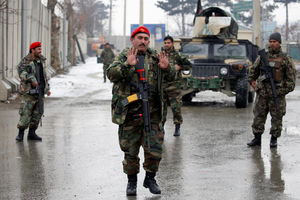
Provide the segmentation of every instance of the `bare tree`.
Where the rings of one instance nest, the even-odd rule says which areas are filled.
[[[59,36],[60,24],[59,19],[54,12],[55,8],[58,3],[58,1],[56,0],[48,0],[47,6],[51,13],[51,47],[52,45],[51,52],[51,66],[54,67],[57,72],[58,73],[62,73],[61,64],[59,56]]]
[[[300,20],[299,20],[291,24],[290,25],[288,30],[289,36],[289,41],[291,41],[299,43],[300,41]],[[282,34],[283,32],[283,35],[281,36],[285,37],[286,24],[285,26],[285,24],[280,27],[281,31]]]
[[[106,6],[102,1],[92,0],[76,0],[76,6],[81,17],[81,19],[85,25],[85,31],[88,37],[94,37],[95,32],[101,34],[105,33],[104,32],[104,26],[105,22],[104,22],[108,17],[108,13],[107,8],[108,10],[109,6]]]
[[[66,15],[68,22],[68,35],[69,49],[69,53],[68,57],[70,62],[72,66],[76,65],[76,47],[75,42],[73,38],[74,35],[78,35],[79,34],[83,31],[84,27],[87,24],[84,24],[84,21],[78,12],[75,12],[74,7],[75,7],[74,3],[71,2],[71,0],[65,0],[65,4],[64,8],[66,9]]]

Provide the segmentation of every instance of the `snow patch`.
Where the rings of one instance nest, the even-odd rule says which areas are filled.
[[[71,67],[69,73],[62,75],[58,75],[49,80],[52,95],[48,98],[75,98],[81,96],[86,96],[90,95],[95,100],[111,100],[112,94],[111,96],[112,83],[107,79],[106,83],[103,82],[103,64],[97,64],[96,57],[91,57],[86,60],[86,64],[83,64],[76,66]]]

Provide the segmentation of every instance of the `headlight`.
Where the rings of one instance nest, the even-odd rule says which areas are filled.
[[[223,75],[227,75],[228,73],[228,69],[224,67],[220,69],[220,74]]]
[[[189,75],[191,73],[190,70],[185,70],[181,72],[185,75]]]

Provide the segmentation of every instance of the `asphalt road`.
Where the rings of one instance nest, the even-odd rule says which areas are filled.
[[[98,81],[99,85],[92,92],[88,91],[84,94],[79,95],[47,98],[43,126],[38,129],[37,134],[44,138],[42,142],[32,142],[25,139],[23,143],[16,143],[15,138],[17,133],[18,109],[18,103],[0,104],[0,200],[36,200],[78,199],[83,200],[106,199],[193,199],[220,199],[224,200],[243,199],[249,200],[268,199],[300,199],[300,127],[298,119],[300,112],[300,85],[296,86],[296,91],[287,97],[287,114],[284,118],[284,126],[282,136],[278,141],[279,145],[277,149],[269,149],[269,139],[270,117],[268,120],[261,148],[248,148],[246,143],[251,140],[252,104],[246,109],[235,109],[233,100],[224,98],[220,102],[220,96],[212,94],[198,95],[194,103],[184,106],[182,110],[184,119],[181,137],[173,137],[174,127],[171,120],[172,114],[169,109],[164,146],[164,151],[157,179],[162,191],[162,195],[153,195],[142,186],[144,172],[142,168],[138,178],[138,197],[127,198],[125,193],[127,178],[122,169],[123,155],[118,145],[117,126],[111,123],[110,106],[109,97],[103,97],[104,93],[100,72],[87,73],[85,80]],[[143,162],[142,150],[140,156]]]

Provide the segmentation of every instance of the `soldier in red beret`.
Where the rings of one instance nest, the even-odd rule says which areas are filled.
[[[43,114],[44,106],[44,96],[46,93],[49,97],[51,93],[50,91],[45,68],[45,62],[46,58],[41,55],[42,50],[41,46],[41,42],[35,42],[30,45],[29,54],[23,58],[17,67],[21,83],[19,94],[21,95],[21,106],[19,111],[20,117],[19,122],[17,126],[19,130],[18,136],[16,137],[16,141],[23,142],[24,132],[29,126],[29,130],[27,139],[40,141],[43,139],[38,136],[35,132],[37,128]]]
[[[148,47],[150,42],[150,32],[146,27],[142,26],[132,32],[131,38],[132,48],[126,48],[114,61],[107,69],[107,77],[114,83],[113,88],[112,111],[112,121],[119,125],[119,142],[121,149],[124,153],[123,170],[127,175],[128,181],[126,192],[127,196],[132,196],[136,195],[137,181],[137,175],[140,169],[139,156],[138,156],[141,145],[144,150],[144,159],[143,168],[147,172],[143,183],[144,188],[149,188],[150,192],[154,194],[160,194],[161,191],[155,179],[156,173],[158,171],[159,165],[162,155],[162,145],[164,137],[162,122],[162,115],[164,107],[164,94],[162,86],[162,82],[175,80],[175,66],[169,63],[167,55],[162,52],[159,54],[154,50]],[[133,94],[141,92],[138,85],[145,84],[150,88],[147,92],[149,107],[150,123],[151,131],[149,135],[146,131],[146,122],[143,117],[138,117],[142,112],[144,117],[145,115],[143,107],[145,99],[137,99],[127,104],[124,104],[124,99]],[[145,78],[141,78],[141,71],[145,72]]]

